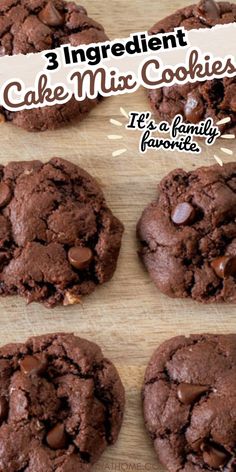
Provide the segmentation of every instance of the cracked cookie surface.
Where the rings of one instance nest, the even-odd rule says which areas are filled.
[[[183,336],[176,337],[165,342],[157,349],[153,355],[146,372],[143,390],[143,404],[145,423],[160,460],[170,472],[197,472],[211,470],[223,470],[229,472],[235,471],[236,428],[236,335],[212,335],[193,335],[187,338]]]
[[[149,97],[153,111],[159,120],[166,120],[170,122],[177,114],[182,115],[185,121],[195,124],[207,118],[211,117],[215,123],[227,117],[231,118],[230,122],[220,126],[222,132],[226,129],[235,129],[236,125],[236,78],[227,78],[220,79],[215,79],[210,81],[190,83],[183,85],[176,85],[149,91]],[[174,31],[174,28],[182,26],[187,30],[213,27],[219,24],[226,24],[236,22],[236,5],[228,2],[215,2],[212,0],[203,0],[197,5],[192,5],[179,10],[165,19],[155,24],[150,30],[150,34],[155,34]]]
[[[0,348],[0,470],[6,472],[89,472],[92,464],[96,462],[107,446],[114,444],[117,439],[122,422],[124,406],[124,390],[118,374],[112,363],[104,357],[99,347],[93,343],[70,334],[58,333],[31,338],[24,344],[11,344]]]
[[[55,158],[44,164],[40,161],[14,162],[0,168],[0,295],[17,295],[25,296],[28,302],[39,301],[50,307],[60,304],[68,305],[80,302],[80,297],[91,293],[97,285],[108,281],[115,271],[124,227],[107,206],[102,192],[95,180],[82,169],[65,160]]]
[[[108,40],[103,27],[99,23],[88,17],[85,8],[73,2],[68,2],[61,0],[1,0],[0,5],[0,55],[26,54],[39,52],[58,47],[64,44],[70,44],[75,47],[80,45],[101,42]],[[11,112],[0,106],[0,112],[4,115],[5,119],[29,131],[40,131],[57,128],[75,118],[82,120],[91,109],[99,102],[99,98],[92,100],[87,98],[81,102],[77,101],[73,98],[65,104],[15,112]]]
[[[145,209],[137,227],[138,237],[141,243],[140,256],[156,285],[164,293],[172,297],[190,297],[201,302],[236,302],[236,163],[229,163],[221,167],[217,165],[208,167],[203,167],[191,172],[186,172],[181,169],[174,170],[163,179],[158,187],[158,198]]]

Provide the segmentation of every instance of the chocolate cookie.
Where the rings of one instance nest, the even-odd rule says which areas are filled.
[[[64,160],[55,158],[44,164],[39,161],[9,163],[6,167],[0,166],[0,295],[18,294],[26,297],[28,302],[39,301],[50,307],[60,304],[69,304],[80,303],[80,296],[90,294],[97,285],[108,281],[114,273],[120,248],[123,227],[119,220],[115,218],[107,206],[102,191],[92,177],[80,168]]]
[[[165,87],[148,92],[152,108],[158,119],[170,121],[178,114],[182,115],[185,121],[195,124],[209,117],[213,118],[215,123],[224,118],[231,117],[231,122],[220,127],[223,132],[226,128],[234,128],[236,124],[236,78],[224,78],[201,82],[190,83],[183,85],[176,85],[169,87]],[[224,24],[236,22],[236,5],[228,2],[221,2],[217,3],[212,0],[201,0],[199,4],[186,7],[176,12],[170,16],[154,25],[150,32],[152,34],[173,31],[175,27],[183,26],[186,30],[205,28],[210,28],[219,24]]]
[[[103,28],[100,24],[88,17],[85,8],[73,2],[68,2],[61,0],[1,0],[0,5],[0,56],[6,55],[34,53],[56,48],[64,44],[70,44],[73,46],[100,42],[108,40]],[[73,98],[65,104],[15,112],[10,112],[0,107],[0,112],[7,120],[29,131],[41,131],[56,128],[66,123],[76,117],[81,121],[91,109],[99,102],[99,98],[92,100],[86,99],[81,102],[77,101]]]
[[[170,472],[198,472],[212,470],[235,472],[236,459],[236,335],[212,335],[194,335],[187,338],[183,336],[176,337],[163,343],[155,352],[146,371],[145,382],[143,390],[143,403],[145,422],[148,431],[151,437],[160,460]]]
[[[138,236],[141,242],[141,248],[140,255],[152,278],[162,292],[172,297],[189,297],[202,302],[236,302],[236,163],[229,163],[222,167],[218,166],[202,167],[190,173],[180,169],[174,170],[160,182],[158,198],[146,208],[138,224]]]
[[[122,422],[124,406],[124,389],[114,365],[104,357],[99,347],[93,343],[70,334],[49,334],[29,339],[25,344],[10,344],[0,349],[0,470],[6,472],[89,472],[92,464],[96,462],[107,446],[116,443]]]

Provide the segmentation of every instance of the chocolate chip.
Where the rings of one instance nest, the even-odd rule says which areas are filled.
[[[26,375],[38,375],[42,374],[45,370],[47,365],[46,359],[40,359],[34,356],[29,356],[29,355],[24,357],[24,358],[20,363],[20,368],[22,372]]]
[[[1,397],[0,400],[0,422],[4,421],[7,417],[8,413],[8,405],[7,400],[3,397]]]
[[[202,14],[204,15],[200,17],[204,19],[210,18],[208,19],[219,19],[220,17],[220,8],[217,3],[213,0],[201,0],[199,4],[198,5],[198,9],[201,15]]]
[[[63,24],[64,23],[64,19],[60,12],[57,10],[53,2],[54,1],[49,1],[46,5],[41,11],[38,16],[41,22],[42,22],[48,26],[59,26]]]
[[[0,207],[3,207],[8,204],[11,199],[11,190],[9,186],[4,182],[0,182]]]
[[[204,105],[202,100],[199,94],[193,92],[188,94],[184,109],[186,119],[190,122],[195,124],[200,122],[203,117],[204,117]]]
[[[193,450],[199,452],[201,449],[202,451],[202,438],[200,438],[198,439],[194,441],[193,440],[192,446]]]
[[[187,202],[182,202],[184,203],[179,203],[174,209],[172,212],[171,217],[172,221],[177,225],[187,225],[192,223],[195,217],[196,212],[192,205]]]
[[[223,279],[226,277],[232,276],[236,276],[236,256],[224,256],[214,259],[211,263],[211,265],[215,272],[217,276]]]
[[[8,254],[7,252],[0,252],[0,269],[2,269],[4,265],[8,260],[9,255]]]
[[[81,270],[87,268],[89,265],[93,257],[93,254],[90,248],[86,247],[82,247],[77,246],[79,247],[74,247],[69,250],[68,254],[68,258],[71,265],[77,269]]]
[[[177,389],[177,394],[178,398],[181,402],[182,403],[188,405],[192,404],[195,400],[204,393],[206,393],[209,389],[209,387],[200,385],[190,384],[180,383]]]
[[[66,435],[65,431],[64,426],[62,423],[58,423],[54,428],[50,430],[46,438],[46,440],[49,446],[53,449],[63,449],[66,445]]]
[[[0,124],[7,122],[6,121],[6,119],[4,115],[2,114],[0,114]],[[1,54],[1,49],[0,52],[0,57],[4,55],[6,54]]]
[[[215,447],[215,446],[210,445],[208,446],[204,446],[203,449],[203,459],[206,464],[213,468],[217,469],[220,467],[225,465],[228,460],[229,457],[227,453]]]

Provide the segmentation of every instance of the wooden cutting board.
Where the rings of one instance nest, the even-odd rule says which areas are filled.
[[[144,429],[141,411],[140,393],[145,367],[154,349],[164,340],[176,335],[201,332],[228,333],[236,330],[236,306],[214,305],[205,306],[186,300],[172,300],[158,292],[141,265],[136,254],[135,225],[145,205],[155,196],[157,182],[170,170],[180,166],[190,171],[199,165],[209,165],[214,163],[213,153],[217,153],[225,163],[234,158],[223,154],[220,149],[226,143],[221,140],[212,148],[207,149],[198,157],[165,152],[150,152],[143,156],[138,153],[139,133],[125,131],[126,120],[120,113],[120,107],[130,110],[146,111],[149,107],[145,91],[141,90],[135,94],[108,99],[95,109],[81,125],[75,124],[57,131],[40,134],[29,134],[8,124],[1,125],[1,139],[0,156],[1,164],[5,164],[11,160],[23,160],[39,159],[46,161],[53,156],[64,157],[81,166],[96,177],[102,186],[108,202],[114,212],[123,222],[125,226],[122,249],[117,271],[112,281],[99,289],[91,296],[85,299],[83,305],[49,310],[37,304],[26,306],[24,300],[15,297],[0,300],[0,315],[1,319],[0,344],[25,340],[28,336],[57,331],[74,332],[100,344],[108,357],[114,361],[125,385],[127,402],[124,423],[118,443],[107,451],[94,468],[94,472],[119,471],[162,471]],[[148,29],[155,21],[188,4],[186,0],[159,1],[147,0],[85,0],[84,4],[92,17],[103,23],[110,38],[125,37],[131,33]],[[123,136],[122,141],[109,141],[107,135],[116,133]],[[123,126],[117,129],[110,122],[111,117],[121,121]],[[119,157],[113,157],[112,152],[121,148],[128,150]],[[227,142],[231,149],[236,153],[235,143]]]

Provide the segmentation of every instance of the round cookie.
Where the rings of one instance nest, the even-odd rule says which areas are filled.
[[[48,308],[60,304],[65,305],[79,303],[81,296],[91,293],[97,285],[108,281],[115,271],[120,248],[123,229],[121,222],[115,217],[107,206],[102,192],[95,180],[82,169],[65,160],[55,158],[44,164],[39,161],[13,162],[0,169],[0,295],[18,294],[25,297],[28,302],[36,301],[44,303]]]
[[[236,125],[236,78],[224,78],[201,82],[190,83],[183,85],[176,85],[149,91],[149,97],[153,111],[159,120],[166,120],[170,122],[177,114],[182,115],[185,121],[195,124],[209,117],[213,118],[215,123],[224,118],[231,117],[231,122],[224,125],[220,126],[222,132],[228,128],[234,128]],[[236,5],[228,2],[220,2],[218,3],[213,0],[201,0],[198,5],[192,5],[179,10],[165,19],[155,24],[150,30],[150,34],[154,34],[173,31],[174,28],[182,26],[187,30],[205,28],[210,28],[216,25],[236,22]]]
[[[71,1],[67,2],[63,0],[1,0],[0,5],[0,56],[9,55],[35,53],[58,47],[64,44],[69,44],[75,46],[106,41],[108,40],[103,27],[99,23],[88,17],[85,8]],[[59,127],[76,117],[81,121],[91,109],[99,102],[99,98],[92,100],[87,98],[80,103],[73,98],[65,104],[15,112],[10,112],[2,107],[0,107],[0,112],[6,120],[11,122],[29,131],[42,131]]]
[[[124,403],[124,389],[116,369],[112,363],[104,357],[99,347],[93,343],[70,334],[58,333],[31,338],[24,344],[10,344],[0,349],[0,470],[6,472],[89,472],[92,464],[96,462],[107,446],[116,443],[123,417]]]
[[[199,168],[191,172],[186,172],[180,169],[174,170],[162,180],[159,186],[157,199],[145,209],[137,227],[138,237],[141,243],[140,256],[156,285],[164,293],[171,297],[189,297],[201,302],[236,302],[236,163],[228,163],[221,167],[217,165]]]
[[[143,391],[143,404],[145,423],[161,463],[171,472],[183,472],[224,471],[231,472],[235,471],[236,454],[236,335],[208,335],[195,335],[188,337],[181,336],[170,339],[161,345],[154,354],[147,369]]]

